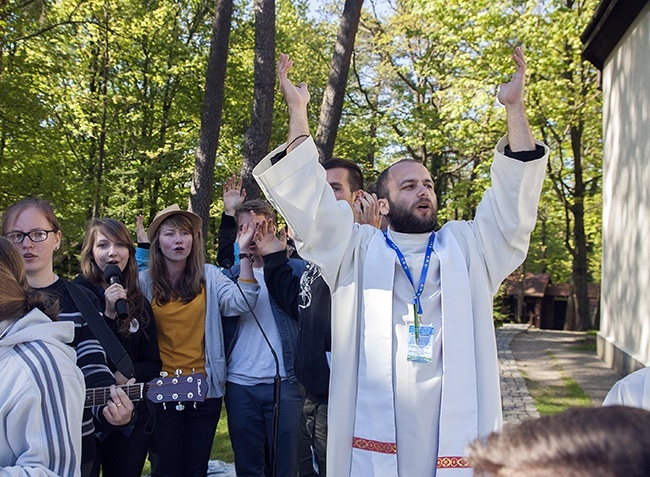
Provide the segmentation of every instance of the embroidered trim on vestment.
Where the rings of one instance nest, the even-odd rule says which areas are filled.
[[[396,443],[383,442],[367,439],[357,437],[353,437],[352,447],[357,449],[388,454],[397,454],[397,448]]]
[[[437,469],[446,468],[470,468],[468,460],[464,457],[454,456],[447,456],[443,457],[437,457]]]

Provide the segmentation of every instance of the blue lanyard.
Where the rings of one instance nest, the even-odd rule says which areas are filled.
[[[435,233],[432,232],[429,239],[425,255],[418,287],[416,288],[408,267],[407,262],[403,254],[398,247],[389,237],[387,231],[384,231],[385,239],[387,243],[396,253],[400,263],[406,275],[414,290],[414,295],[413,299],[416,341],[419,337],[419,322],[418,315],[422,315],[422,309],[420,296],[423,292],[434,244],[435,238]]]

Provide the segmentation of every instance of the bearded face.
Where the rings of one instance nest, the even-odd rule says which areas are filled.
[[[435,194],[433,181],[429,172],[422,164],[410,161],[396,164],[391,167],[388,188],[388,197],[383,199],[388,207],[384,207],[383,213],[388,219],[391,229],[397,232],[408,233],[428,233],[434,230],[437,224],[437,199]]]
[[[397,232],[406,233],[428,233],[434,230],[437,225],[437,208],[434,203],[429,198],[425,198],[412,205],[394,201],[389,196],[388,201],[390,210],[387,216],[391,229]]]

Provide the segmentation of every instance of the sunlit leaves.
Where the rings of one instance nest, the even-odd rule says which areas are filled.
[[[495,142],[506,132],[504,109],[496,103],[497,87],[515,71],[511,59],[513,47],[523,43],[529,67],[528,110],[534,132],[551,146],[550,178],[545,185],[538,226],[533,237],[526,270],[551,272],[555,281],[568,281],[571,270],[572,208],[576,200],[575,156],[570,133],[574,124],[581,127],[580,153],[585,192],[579,199],[584,205],[591,277],[599,276],[601,159],[600,100],[593,68],[581,60],[579,37],[596,6],[597,0],[563,1],[365,0],[334,155],[358,161],[370,181],[388,164],[407,156],[422,161],[432,171],[440,201],[440,221],[471,217],[489,181],[489,168]],[[0,16],[0,207],[26,195],[38,195],[53,200],[62,218],[68,245],[76,244],[83,235],[83,225],[97,204],[97,214],[116,217],[132,226],[139,211],[148,217],[169,203],[187,204],[198,136],[214,4],[211,0],[100,0],[37,2],[6,2]],[[315,130],[343,3],[335,0],[318,2],[319,13],[307,15],[308,0],[276,0],[276,52],[288,52],[294,60],[291,78],[308,83],[312,96],[309,108],[311,127]],[[254,32],[252,0],[235,1],[230,39],[223,115],[215,171],[213,212],[218,216],[220,187],[227,176],[240,170],[242,141],[252,105]],[[287,113],[281,95],[277,91],[271,145],[280,144],[286,137]]]

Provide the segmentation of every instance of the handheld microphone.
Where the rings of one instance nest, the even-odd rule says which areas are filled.
[[[230,277],[234,282],[245,301],[250,312],[265,341],[269,348],[274,360],[276,371],[274,379],[273,416],[272,436],[271,465],[272,477],[277,476],[277,451],[279,423],[280,410],[281,382],[279,360],[276,352],[273,347],[247,298],[242,289],[238,281],[238,277],[234,276],[231,270],[233,264],[232,260],[227,258],[222,260],[222,266],[228,270]]]
[[[118,266],[114,264],[108,264],[104,270],[104,280],[111,285],[116,283],[121,285],[122,276],[122,272]],[[115,308],[118,315],[120,319],[124,319],[128,318],[128,310],[126,301],[123,299],[118,299],[115,304]]]

